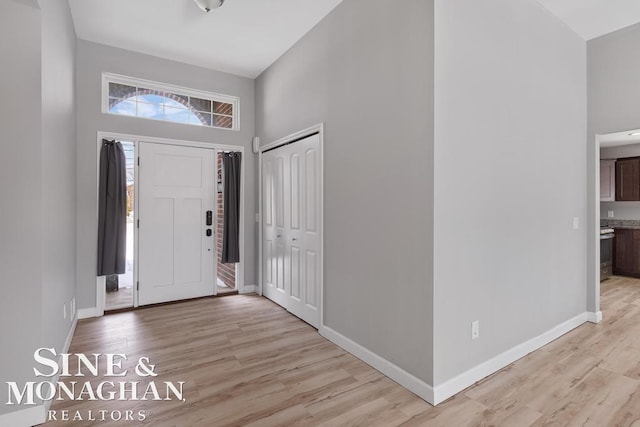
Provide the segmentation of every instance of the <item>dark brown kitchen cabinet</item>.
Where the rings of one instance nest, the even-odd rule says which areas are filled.
[[[640,277],[640,229],[620,229],[616,228],[615,233],[613,253],[613,273],[617,275],[627,276]]]
[[[640,158],[625,158],[616,160],[615,173],[615,201],[640,201]]]

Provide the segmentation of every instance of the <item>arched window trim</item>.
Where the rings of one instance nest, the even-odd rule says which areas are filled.
[[[152,94],[165,97],[183,105],[201,121],[204,126],[227,130],[239,130],[239,98],[237,97],[193,89],[115,74],[114,73],[102,73],[102,112],[106,114],[122,115],[111,111],[110,104],[109,84],[112,83],[134,87],[138,89],[135,93],[120,95],[120,102],[124,101],[128,98]],[[226,114],[219,112],[212,111],[212,118],[211,125],[207,124],[200,111],[199,111],[184,98],[199,98],[214,103],[231,104],[232,108],[232,114]],[[216,126],[214,118],[219,118],[224,119],[227,124],[227,119],[231,119],[231,126]],[[129,117],[134,117],[143,119],[158,120],[174,123],[181,123],[172,121],[145,117],[134,115],[126,115]]]

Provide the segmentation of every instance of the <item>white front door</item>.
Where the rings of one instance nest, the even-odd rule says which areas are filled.
[[[262,157],[263,243],[263,294],[313,326],[319,327],[320,319],[320,232],[320,183],[321,175],[320,166],[319,135],[313,135],[300,141],[264,153]]]
[[[139,148],[139,256],[138,297],[139,305],[144,305],[213,295],[215,291],[215,242],[213,222],[208,226],[207,212],[211,212],[211,221],[215,212],[214,150],[208,149],[141,142]],[[211,230],[210,236],[206,231]]]

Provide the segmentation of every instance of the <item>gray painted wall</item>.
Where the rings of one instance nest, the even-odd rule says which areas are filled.
[[[245,284],[256,284],[255,250],[256,244],[255,202],[256,174],[255,156],[251,153],[251,140],[254,135],[254,81],[249,79],[133,52],[80,40],[77,44],[77,92],[78,96],[77,135],[78,192],[77,217],[77,262],[78,308],[95,307],[96,290],[97,226],[97,131],[103,131],[184,140],[244,146],[245,188]],[[237,132],[105,114],[101,113],[101,72],[109,72],[202,90],[237,96],[240,98],[241,130]]]
[[[76,295],[76,145],[75,60],[76,36],[67,0],[47,0],[42,2],[42,179],[42,219],[43,223],[42,246],[43,277],[42,288],[42,321],[43,345],[61,350],[72,324],[71,301]],[[66,304],[67,318],[63,318],[63,304]]]
[[[614,159],[628,157],[635,157],[640,156],[640,143],[633,143],[635,144],[621,145],[622,146],[604,147],[600,148],[600,159]]]
[[[588,116],[587,161],[589,229],[595,230],[596,224],[595,212],[600,208],[595,186],[596,166],[598,162],[595,140],[596,135],[640,128],[640,87],[638,80],[640,69],[640,57],[637,53],[640,48],[640,25],[635,25],[587,42],[588,52]],[[588,277],[590,288],[588,293],[590,311],[599,299],[599,294],[594,290],[596,265],[588,270]],[[595,260],[596,239],[589,238],[588,260]]]
[[[67,2],[63,0],[47,0],[40,9],[34,2],[0,2],[0,53],[4,59],[1,65],[3,104],[0,121],[3,137],[0,171],[0,192],[3,196],[0,269],[3,273],[1,321],[3,325],[20,325],[2,329],[2,382],[15,381],[22,385],[33,378],[33,351],[40,346],[54,347],[60,352],[71,327],[73,317],[69,305],[75,294],[75,214],[76,210],[75,135],[75,33]],[[0,415],[20,408],[6,406],[6,387],[0,387]],[[67,303],[67,318],[63,319],[63,306]]]
[[[432,307],[433,113],[433,2],[420,0],[385,1],[381,0],[346,0],[259,77],[256,83],[256,127],[263,144],[321,122],[325,122],[325,249],[325,300],[324,313],[326,325],[430,384],[432,380]]]
[[[640,220],[640,202],[600,202],[600,217],[606,220],[608,211],[614,211],[614,219]],[[632,144],[628,145],[600,148],[600,159],[615,159],[627,157],[635,157],[640,156],[640,144]]]
[[[585,153],[586,103],[586,43],[533,0],[436,0],[435,67],[435,131],[434,350],[434,382],[437,386],[517,345],[522,343],[585,311],[586,237],[584,226],[586,215]],[[480,338],[471,340],[471,322],[480,321]],[[581,230],[572,230],[572,217],[580,218]]]
[[[640,25],[635,25],[592,40],[588,41],[588,67],[589,83],[588,87],[589,107],[589,142],[593,145],[593,135],[616,132],[640,127],[640,87],[637,83],[640,69],[640,57],[636,54],[640,46]]]
[[[0,322],[3,326],[0,344],[0,415],[17,409],[6,405],[7,397],[6,381],[16,381],[22,384],[33,379],[32,366],[32,355],[41,340],[42,267],[41,249],[42,233],[41,135],[40,131],[41,111],[41,16],[38,8],[11,1],[2,1],[0,5],[0,89],[3,101],[0,105],[0,128],[2,132],[0,147],[0,193],[2,197],[0,208],[0,270],[2,274],[0,289]]]

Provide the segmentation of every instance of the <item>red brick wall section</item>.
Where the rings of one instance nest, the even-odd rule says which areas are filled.
[[[221,260],[223,233],[224,211],[224,202],[222,188],[222,154],[218,154],[217,159],[217,179],[216,190],[217,194],[216,201],[217,205],[216,220],[216,247],[218,260],[217,267],[217,275],[229,288],[236,289],[235,273],[235,264],[223,264]]]

